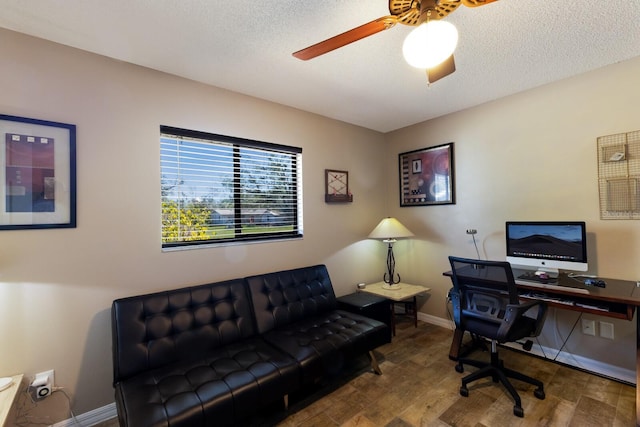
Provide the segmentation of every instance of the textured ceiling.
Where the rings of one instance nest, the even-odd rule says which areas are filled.
[[[318,1],[286,0],[259,1],[237,0],[0,0],[0,26],[9,29],[103,55],[297,108],[379,131],[386,132],[614,63],[640,56],[640,0],[583,0],[573,1],[529,0],[502,0],[477,8],[460,7],[446,18],[458,28],[460,39],[455,54],[457,72],[429,86],[423,71],[411,68],[401,57],[402,42],[412,27],[400,25],[307,62],[292,58],[291,53],[389,13],[386,0],[326,0]]]

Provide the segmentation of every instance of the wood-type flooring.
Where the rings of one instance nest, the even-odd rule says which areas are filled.
[[[545,385],[546,399],[539,400],[533,396],[534,387],[516,381],[512,382],[520,394],[525,414],[524,418],[513,416],[513,401],[504,388],[488,379],[480,380],[469,385],[469,397],[459,396],[460,378],[477,368],[467,367],[462,375],[454,370],[455,363],[447,358],[453,331],[419,321],[416,329],[411,322],[399,324],[392,343],[375,350],[383,373],[380,377],[372,372],[367,357],[362,357],[346,368],[342,375],[291,396],[288,412],[278,405],[255,416],[247,425],[255,425],[291,427],[371,426],[402,427],[417,426],[430,427],[557,426],[594,427],[635,425],[635,387],[580,371],[524,353],[502,348],[498,351],[508,367],[540,379]],[[489,353],[478,350],[468,356],[488,361]],[[113,420],[100,424],[101,427],[117,426],[117,421]]]

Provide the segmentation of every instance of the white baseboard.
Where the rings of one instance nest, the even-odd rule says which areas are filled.
[[[635,370],[631,370],[608,364],[595,360],[563,351],[555,360],[561,363],[621,381],[631,384],[636,384],[636,374]],[[452,330],[455,329],[454,323],[450,320],[418,312],[418,319],[422,321]],[[542,348],[539,346],[534,346],[531,351],[532,354],[551,360],[544,355],[555,355],[558,350],[550,348]],[[518,344],[507,344],[507,345],[519,350]]]
[[[433,324],[442,327],[452,330],[454,330],[455,326],[454,322],[443,318],[430,315],[422,312],[418,312],[418,319],[427,323]]]
[[[79,415],[74,418],[72,418],[56,423],[51,427],[90,427],[117,417],[117,412],[115,402],[104,406]]]
[[[636,374],[635,370],[631,370],[608,364],[599,361],[563,351],[554,360],[564,364],[621,381],[631,384],[636,384]],[[549,360],[553,360],[548,356],[557,354],[558,350],[556,349],[534,345],[530,352],[531,353]],[[517,350],[522,350],[518,344],[510,343],[505,346],[512,347]]]

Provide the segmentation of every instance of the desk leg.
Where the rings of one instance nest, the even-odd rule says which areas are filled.
[[[636,407],[636,426],[640,426],[640,306],[636,311]]]
[[[450,349],[449,358],[451,360],[457,360],[460,354],[460,350],[462,345],[462,341],[464,336],[464,330],[457,328],[454,331],[454,335],[452,341]]]

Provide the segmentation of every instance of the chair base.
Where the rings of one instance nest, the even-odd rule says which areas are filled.
[[[466,398],[469,394],[467,384],[476,380],[487,377],[492,377],[494,382],[501,382],[515,401],[514,410],[514,416],[523,417],[524,413],[521,402],[520,396],[509,380],[510,377],[538,387],[534,391],[534,396],[542,401],[545,397],[544,386],[542,382],[536,379],[504,367],[503,361],[499,358],[496,347],[496,343],[492,340],[491,362],[489,363],[463,358],[459,359],[455,369],[460,373],[464,371],[464,364],[474,366],[479,368],[479,370],[468,375],[463,378],[460,390],[460,394]]]

